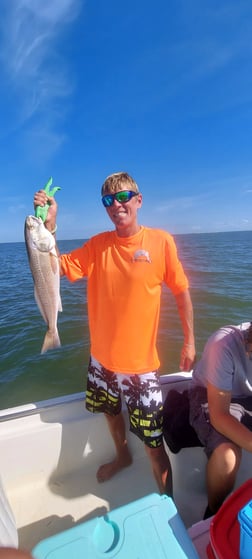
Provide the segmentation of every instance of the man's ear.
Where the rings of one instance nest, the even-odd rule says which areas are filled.
[[[139,193],[137,197],[138,207],[140,208],[142,205],[143,197],[141,193]]]

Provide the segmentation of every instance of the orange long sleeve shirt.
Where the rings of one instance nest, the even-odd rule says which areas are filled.
[[[62,271],[70,281],[75,281],[84,277],[88,277],[87,290],[89,324],[92,356],[108,369],[115,372],[135,374],[156,370],[160,364],[156,346],[156,342],[160,311],[161,286],[164,281],[175,296],[188,288],[188,281],[178,256],[176,246],[172,236],[163,230],[141,227],[139,232],[131,237],[119,237],[115,231],[101,233],[91,238],[81,247],[61,256]]]

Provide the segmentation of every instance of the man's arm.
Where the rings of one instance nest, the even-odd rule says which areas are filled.
[[[230,391],[224,391],[219,389],[209,382],[207,388],[209,413],[212,426],[219,432],[228,438],[240,447],[252,453],[252,434],[248,428],[244,425],[230,413],[231,393]]]
[[[190,371],[192,368],[195,361],[196,354],[195,349],[194,333],[193,316],[193,307],[189,291],[188,289],[175,296],[177,306],[182,326],[184,337],[184,342],[181,353],[180,366],[180,370],[185,371]]]

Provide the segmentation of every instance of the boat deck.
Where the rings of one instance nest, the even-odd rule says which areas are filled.
[[[109,481],[99,484],[96,479],[96,470],[92,461],[83,468],[60,475],[56,470],[47,482],[42,470],[34,476],[29,475],[26,483],[14,485],[8,489],[8,497],[17,522],[20,547],[31,550],[40,540],[95,517],[104,515],[108,510],[112,510],[152,493],[157,492],[157,487],[151,471],[148,459],[143,450],[143,446],[135,437],[130,435],[130,441],[133,454],[133,464],[120,472]],[[181,517],[187,527],[201,520],[206,503],[205,492],[201,468],[204,468],[204,457],[201,449],[194,448],[193,452],[186,450],[179,451],[180,461],[172,455],[174,486],[174,499]],[[109,439],[107,456],[103,456],[104,462],[112,457]],[[185,476],[185,463],[187,474]]]
[[[95,480],[95,472],[92,468],[79,471],[60,477],[51,480],[50,485],[46,486],[39,479],[9,494],[9,499],[19,523],[18,529],[20,546],[30,550],[39,541],[44,538],[67,529],[77,524],[105,514],[109,510],[117,508],[149,493],[156,492],[156,485],[146,466],[147,458],[136,459],[133,465],[116,475],[113,480],[100,484]],[[135,482],[137,478],[137,489]]]
[[[49,402],[43,402],[40,406],[32,405],[32,409],[11,410],[10,417],[0,416],[0,432],[1,476],[6,493],[15,518],[18,530],[20,547],[30,550],[42,539],[65,530],[75,525],[86,521],[157,491],[157,487],[151,472],[150,464],[141,442],[130,432],[128,439],[134,462],[105,483],[98,483],[96,479],[96,471],[100,464],[111,460],[114,455],[114,448],[103,417],[99,415],[94,417],[85,410],[82,394]],[[207,501],[205,486],[205,471],[206,459],[202,447],[182,449],[178,454],[172,454],[167,448],[172,464],[175,505],[187,529],[202,520]],[[244,453],[237,481],[236,487],[250,477],[250,467],[251,455]],[[200,554],[201,559],[205,559],[204,551],[206,544],[205,539],[202,544],[203,550]]]

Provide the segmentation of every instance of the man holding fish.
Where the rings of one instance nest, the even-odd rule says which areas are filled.
[[[193,324],[193,311],[187,278],[177,254],[176,246],[172,236],[164,231],[139,225],[137,216],[142,204],[142,196],[134,179],[124,171],[108,176],[101,189],[101,200],[116,230],[101,233],[90,238],[82,247],[60,256],[61,274],[73,281],[87,277],[88,311],[91,346],[86,395],[86,407],[90,412],[104,412],[117,454],[111,462],[101,465],[96,473],[99,482],[106,481],[123,468],[131,464],[132,458],[128,447],[123,416],[121,409],[123,394],[129,415],[130,430],[143,441],[160,493],[172,494],[172,475],[170,463],[164,447],[162,434],[163,412],[162,396],[158,368],[160,364],[156,346],[157,333],[159,320],[161,288],[163,281],[169,287],[175,297],[184,337],[180,362],[180,370],[190,371],[195,358],[195,350]],[[57,204],[54,198],[47,195],[46,191],[40,190],[34,196],[34,207],[50,204],[44,226],[55,235],[56,228]]]

